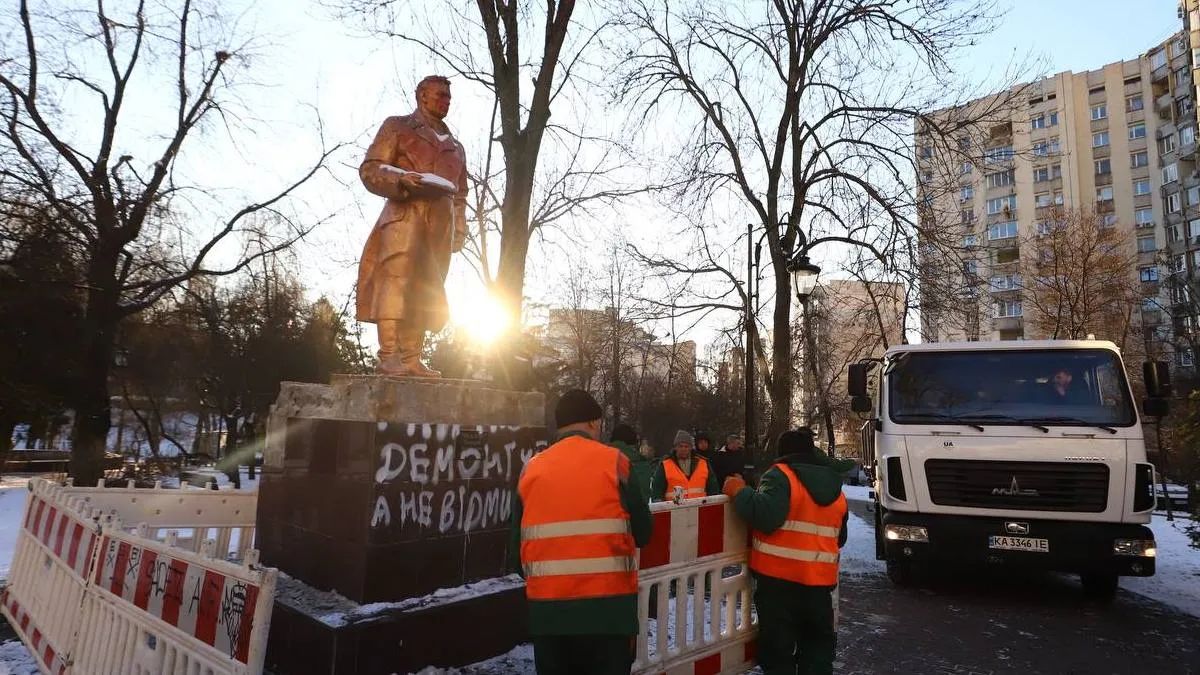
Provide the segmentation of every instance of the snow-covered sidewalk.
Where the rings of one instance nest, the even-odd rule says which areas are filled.
[[[1200,617],[1200,547],[1200,522],[1177,516],[1173,522],[1168,522],[1165,515],[1155,514],[1151,524],[1157,545],[1156,576],[1146,578],[1126,577],[1121,580],[1121,587],[1171,606],[1191,615]]]

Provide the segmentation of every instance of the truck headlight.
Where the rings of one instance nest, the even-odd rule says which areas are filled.
[[[885,538],[890,541],[906,541],[924,543],[929,543],[928,533],[926,527],[899,525],[894,525],[890,524],[885,526]]]
[[[1144,557],[1152,558],[1156,556],[1156,544],[1155,540],[1124,539],[1115,539],[1113,546],[1113,555]]]

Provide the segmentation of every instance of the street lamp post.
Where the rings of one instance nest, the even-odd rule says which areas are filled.
[[[819,275],[821,271],[820,267],[812,263],[807,256],[806,245],[802,238],[795,257],[789,262],[788,269],[792,276],[794,291],[801,306],[801,328],[805,342],[806,361],[809,365],[808,371],[812,371],[815,354],[815,345],[809,323],[809,300],[816,287]],[[802,381],[807,381],[809,372],[805,372]]]

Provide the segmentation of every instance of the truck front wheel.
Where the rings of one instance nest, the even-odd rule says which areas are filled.
[[[1085,596],[1090,599],[1106,603],[1113,600],[1119,585],[1119,577],[1116,573],[1090,572],[1081,574],[1081,580]]]
[[[915,585],[915,574],[912,563],[906,560],[886,560],[886,572],[889,579],[893,584],[899,587],[910,587]]]

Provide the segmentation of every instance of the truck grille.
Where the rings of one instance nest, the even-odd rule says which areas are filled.
[[[1034,462],[931,459],[925,462],[925,471],[931,498],[935,504],[947,506],[1045,511],[1097,513],[1106,510],[1109,475],[1109,469],[1106,465],[1051,462]]]

